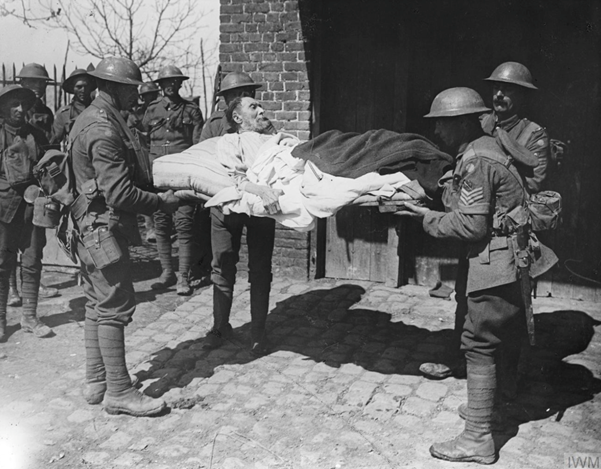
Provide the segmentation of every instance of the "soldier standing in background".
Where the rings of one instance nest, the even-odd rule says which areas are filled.
[[[72,101],[58,110],[55,119],[53,126],[53,133],[51,143],[55,145],[60,145],[65,141],[76,118],[92,101],[92,93],[96,88],[96,84],[94,78],[88,74],[88,71],[83,69],[76,69],[70,75],[62,84],[62,89],[67,93],[73,95]]]
[[[518,143],[532,152],[538,158],[538,165],[534,170],[533,176],[526,179],[530,193],[541,192],[545,180],[550,160],[550,150],[549,139],[545,128],[525,118],[524,114],[531,95],[537,88],[533,83],[533,78],[528,68],[518,62],[507,62],[498,66],[486,80],[492,83],[492,96],[493,112],[484,116],[482,120],[482,127],[487,134],[495,136],[497,129],[503,129]]]
[[[129,114],[127,122],[128,127],[144,132],[143,119],[148,106],[154,101],[158,99],[161,90],[157,84],[153,82],[145,82],[140,86],[138,91],[140,98],[137,104]]]
[[[36,96],[35,104],[29,110],[27,114],[27,120],[29,124],[43,131],[48,142],[51,140],[54,117],[53,112],[45,105],[43,100],[45,96],[47,85],[53,83],[44,66],[36,63],[30,63],[23,67],[17,76],[20,80],[21,86],[34,92]]]
[[[248,74],[240,72],[231,72],[224,77],[219,91],[217,95],[223,97],[227,107],[237,97],[248,97],[255,98],[255,93],[257,89],[262,87],[262,84],[256,84]],[[235,129],[230,126],[225,115],[225,111],[220,110],[216,110],[209,118],[202,131],[200,141],[215,137],[223,136],[227,133],[235,133]]]
[[[45,229],[33,225],[33,204],[25,202],[25,190],[31,185],[37,185],[33,175],[33,166],[44,155],[44,148],[48,143],[44,133],[27,122],[26,115],[37,99],[33,92],[18,85],[10,85],[0,90],[0,115],[2,119],[0,131],[0,143],[3,156],[0,173],[0,342],[5,338],[6,328],[6,312],[9,284],[9,277],[16,267],[17,252],[21,252],[23,301],[21,327],[23,331],[32,333],[37,337],[46,337],[52,334],[52,330],[37,318],[38,293],[42,268],[42,253],[46,242]]]
[[[144,133],[143,140],[148,146],[148,137],[144,132],[143,119],[146,111],[150,103],[158,99],[160,92],[159,86],[153,82],[144,82],[139,88],[139,94],[140,98],[136,107],[128,114],[127,124],[129,128]],[[144,221],[146,230],[145,241],[151,243],[156,242],[156,237],[154,225],[154,220],[152,216],[144,215]]]
[[[34,92],[36,99],[34,104],[27,112],[26,119],[29,124],[43,132],[46,138],[44,149],[49,149],[52,145],[49,143],[52,139],[54,116],[51,110],[44,104],[43,99],[46,92],[46,88],[52,81],[49,77],[48,73],[42,65],[35,63],[31,63],[24,66],[16,77],[20,79],[21,86]],[[13,306],[19,306],[23,303],[18,290],[17,277],[17,267],[16,263],[10,276],[9,283],[10,284],[9,293],[8,305]],[[39,296],[43,298],[52,298],[59,295],[58,289],[52,287],[48,287],[41,283],[39,287]]]
[[[169,65],[160,69],[156,82],[163,92],[163,96],[149,104],[143,119],[143,126],[147,133],[150,146],[150,161],[165,155],[182,152],[199,141],[204,122],[202,114],[198,106],[182,98],[179,93],[183,81],[188,79],[177,66]],[[161,290],[177,284],[177,295],[189,295],[193,292],[190,282],[190,272],[196,260],[198,249],[198,241],[195,228],[197,206],[193,203],[182,203],[174,216],[158,211],[154,215],[156,241],[162,272],[157,282],[150,286],[155,290]],[[179,243],[179,280],[175,276],[172,256],[171,235],[174,223]]]

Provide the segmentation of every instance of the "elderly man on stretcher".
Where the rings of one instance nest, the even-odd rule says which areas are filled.
[[[312,230],[316,218],[331,216],[344,206],[354,203],[365,194],[384,194],[391,196],[403,193],[406,199],[424,198],[434,195],[438,188],[437,181],[451,165],[452,159],[423,137],[380,130],[357,135],[332,131],[302,144],[296,137],[282,133],[273,135],[269,132],[270,124],[258,102],[248,96],[231,101],[226,114],[229,123],[237,132],[201,142],[180,154],[168,155],[155,160],[153,166],[154,184],[160,188],[177,190],[176,195],[197,199],[211,209],[213,308],[214,324],[202,347],[215,350],[234,334],[229,322],[242,232],[244,226],[248,245],[251,325],[250,353],[257,357],[270,351],[265,329],[271,281],[271,263],[275,234],[275,221],[300,231]]]
[[[453,159],[421,135],[407,133],[401,134],[386,130],[373,130],[363,133],[346,133],[334,130],[302,143],[294,136],[280,132],[273,135],[265,135],[255,131],[232,134],[203,141],[182,153],[165,156],[155,160],[153,167],[154,184],[161,189],[173,189],[182,198],[194,198],[210,207],[218,207],[225,213],[243,213],[248,215],[273,218],[285,226],[301,231],[308,231],[314,227],[315,219],[333,216],[341,207],[369,200],[425,200],[435,197],[438,190],[438,181],[453,164]],[[265,186],[281,191],[278,201],[278,211],[273,204],[265,205],[261,196],[241,189],[241,178],[254,185]],[[245,147],[252,165],[235,165],[228,156],[233,149]],[[243,98],[240,103],[250,106],[257,102],[251,98]]]

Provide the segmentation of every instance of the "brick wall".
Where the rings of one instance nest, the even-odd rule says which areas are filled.
[[[294,135],[303,140],[309,139],[311,118],[310,107],[310,95],[306,56],[297,1],[233,0],[220,0],[220,61],[223,72],[240,71],[248,73],[254,81],[265,84],[257,93],[257,97],[277,129]],[[274,274],[303,278],[308,276],[308,263],[310,248],[310,234],[293,231],[277,225],[273,264]],[[244,248],[241,253],[241,271],[246,269],[246,252]]]
[[[272,121],[278,130],[286,131],[306,141],[310,135],[310,95],[304,44],[297,1],[231,0],[221,0],[220,21],[220,62],[225,72],[238,71],[246,72],[257,82],[264,83],[264,87],[257,92],[257,98],[263,103],[266,114]]]

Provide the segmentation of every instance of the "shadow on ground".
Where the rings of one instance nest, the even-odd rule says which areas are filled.
[[[389,313],[356,307],[365,289],[356,285],[348,284],[325,290],[315,290],[286,299],[273,308],[268,317],[268,330],[272,345],[271,352],[286,350],[304,356],[309,360],[336,368],[346,364],[354,364],[366,370],[387,374],[417,375],[419,365],[426,361],[441,361],[449,352],[448,345],[452,334],[451,330],[432,331],[399,321],[392,321]],[[566,409],[592,399],[601,389],[601,380],[595,378],[590,370],[584,366],[565,362],[564,357],[582,352],[587,348],[599,323],[582,311],[556,311],[536,315],[537,346],[531,349],[522,366],[523,374],[517,397],[507,409],[511,425],[497,437],[499,448],[516,433],[519,424],[557,414],[557,420],[561,419]],[[218,366],[225,364],[246,364],[256,359],[248,352],[250,322],[235,329],[235,338],[216,351],[202,350],[204,339],[182,342],[174,349],[165,348],[154,354],[148,371],[137,373],[142,380],[150,379],[152,383],[145,389],[147,394],[157,397],[171,389],[186,386],[196,378],[210,377]]]

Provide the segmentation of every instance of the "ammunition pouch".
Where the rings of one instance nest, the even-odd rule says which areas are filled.
[[[81,238],[84,246],[88,252],[96,268],[100,270],[116,263],[123,258],[123,253],[114,235],[107,226],[99,226],[95,228],[88,230]]]
[[[527,205],[531,220],[532,228],[535,232],[550,230],[555,229],[558,225],[562,208],[562,197],[558,192],[552,191],[543,191],[531,195],[527,202]]]
[[[18,190],[25,188],[35,182],[32,172],[34,165],[29,157],[23,157],[23,154],[19,152],[13,152],[9,146],[2,153],[2,165],[6,179],[11,188]]]
[[[37,197],[34,202],[33,215],[32,223],[36,226],[44,228],[55,228],[59,226],[61,215],[60,205],[49,197]]]

